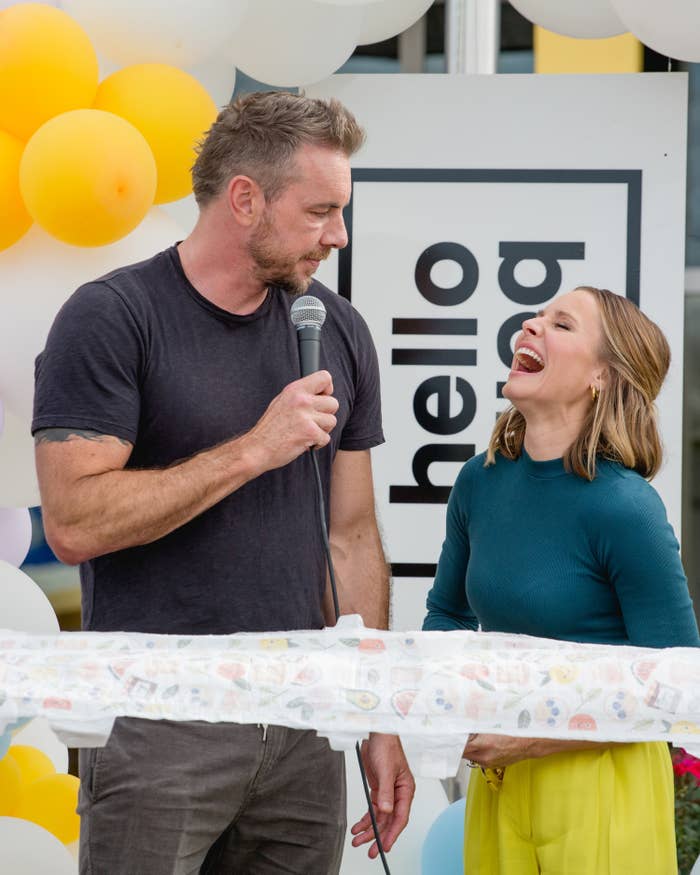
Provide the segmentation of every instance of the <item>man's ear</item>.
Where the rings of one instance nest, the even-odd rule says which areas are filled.
[[[237,223],[245,227],[254,226],[264,211],[265,205],[265,197],[258,183],[246,175],[237,175],[232,178],[227,186],[228,203],[232,216]]]

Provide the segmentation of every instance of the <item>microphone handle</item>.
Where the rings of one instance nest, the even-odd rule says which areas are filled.
[[[301,376],[304,377],[319,370],[320,352],[320,339],[321,331],[319,327],[314,325],[307,325],[297,328],[301,371]]]

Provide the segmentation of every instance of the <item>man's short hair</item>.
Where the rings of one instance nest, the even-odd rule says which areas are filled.
[[[294,158],[298,149],[305,143],[342,150],[348,157],[360,149],[366,135],[351,112],[335,99],[325,100],[282,91],[247,93],[223,108],[197,149],[198,155],[192,170],[194,195],[199,206],[203,207],[222,192],[233,177],[240,174],[251,177],[260,185],[267,199],[272,200],[284,189],[294,175]]]

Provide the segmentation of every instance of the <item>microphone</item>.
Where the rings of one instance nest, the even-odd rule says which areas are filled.
[[[326,310],[323,304],[316,296],[305,295],[298,298],[293,302],[290,312],[290,318],[297,330],[301,371],[301,376],[304,377],[319,370],[321,329],[326,317]]]

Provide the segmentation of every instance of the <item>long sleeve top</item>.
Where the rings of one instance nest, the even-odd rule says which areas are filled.
[[[459,474],[448,503],[446,533],[434,583],[427,600],[425,630],[482,629],[589,643],[622,644],[655,647],[700,645],[700,639],[676,540],[661,500],[654,488],[638,474],[614,462],[599,460],[595,479],[590,482],[566,470],[562,460],[534,462],[524,450],[515,462],[498,455],[495,464],[484,468],[484,453],[469,460]]]

